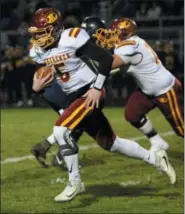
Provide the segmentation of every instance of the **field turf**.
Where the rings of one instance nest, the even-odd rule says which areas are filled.
[[[35,144],[51,133],[53,123],[57,119],[57,115],[50,109],[36,109],[7,109],[1,111],[1,213],[78,213],[148,213],[183,213],[184,199],[184,145],[183,140],[171,132],[171,128],[159,111],[155,110],[150,113],[149,117],[157,129],[170,144],[169,153],[169,158],[175,169],[177,174],[177,183],[174,185],[170,185],[166,176],[160,173],[153,167],[140,160],[131,159],[123,156],[107,152],[98,147],[92,146],[97,144],[91,138],[84,134],[80,141],[80,147],[85,146],[90,146],[80,151],[81,176],[86,186],[86,192],[80,195],[70,202],[62,203],[56,203],[53,198],[62,191],[66,184],[67,180],[67,171],[55,167],[43,168],[33,159],[29,159],[30,155],[30,148]],[[139,143],[148,149],[150,145],[148,141],[142,134],[132,127],[125,121],[122,108],[106,108],[105,112],[112,124],[117,134],[124,138],[133,138],[137,137]],[[48,161],[51,159],[51,154],[58,148],[55,146],[51,149]],[[19,157],[26,156],[24,160],[11,158]]]

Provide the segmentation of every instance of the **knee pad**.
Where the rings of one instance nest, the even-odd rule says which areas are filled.
[[[67,129],[64,133],[64,140],[69,147],[70,147],[74,154],[78,153],[78,147],[77,143],[73,137],[72,137],[71,133],[72,132]]]
[[[59,127],[55,126],[54,129],[54,134],[56,138],[60,148],[61,155],[63,156],[67,156],[72,155],[78,153],[78,146],[76,142],[71,135],[71,131],[69,130],[65,127]]]

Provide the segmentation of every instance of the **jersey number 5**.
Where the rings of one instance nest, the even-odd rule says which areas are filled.
[[[63,82],[65,82],[69,81],[70,77],[69,72],[63,72],[65,65],[64,63],[59,63],[61,64],[57,64],[54,66],[57,73],[58,79],[59,79]]]
[[[151,52],[154,57],[156,64],[159,64],[160,61],[157,55],[154,50],[153,50],[149,44],[145,43],[145,47]]]

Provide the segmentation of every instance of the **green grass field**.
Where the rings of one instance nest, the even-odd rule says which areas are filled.
[[[6,160],[9,158],[20,157],[30,155],[30,148],[45,136],[49,135],[52,129],[53,122],[57,119],[57,115],[50,109],[9,109],[1,111],[1,205],[1,213],[103,213],[183,213],[184,198],[184,145],[183,140],[172,133],[170,127],[158,110],[152,111],[149,116],[157,130],[164,135],[164,138],[169,142],[170,146],[168,154],[177,174],[177,183],[174,185],[170,185],[166,176],[162,175],[153,167],[139,160],[130,159],[119,155],[109,153],[98,147],[80,151],[81,176],[86,186],[86,193],[75,198],[73,201],[65,203],[55,203],[54,197],[62,191],[66,184],[67,180],[67,172],[55,167],[43,168],[34,160],[27,159],[17,162],[12,163]],[[127,138],[131,138],[138,137],[138,142],[145,147],[149,148],[149,143],[147,139],[142,138],[142,134],[128,124],[124,119],[122,108],[110,108],[104,110],[110,120],[117,134],[122,137]],[[91,138],[84,134],[80,141],[80,146],[96,144]],[[61,177],[62,183],[52,182]],[[50,153],[55,151],[57,147],[53,147]],[[49,155],[48,159],[52,158]]]

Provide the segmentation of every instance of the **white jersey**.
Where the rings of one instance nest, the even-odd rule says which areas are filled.
[[[62,33],[57,47],[47,50],[46,51],[38,47],[34,46],[30,49],[30,57],[36,62],[40,64],[44,64],[47,66],[51,66],[55,69],[56,73],[60,73],[57,78],[61,83],[63,92],[69,93],[73,92],[86,85],[92,82],[96,79],[96,74],[79,58],[75,54],[77,49],[84,45],[90,38],[88,34],[84,30],[80,28],[71,28],[63,31]]]
[[[130,64],[130,66],[127,72],[131,74],[134,78],[138,86],[145,94],[154,96],[158,96],[165,93],[172,88],[175,82],[175,77],[163,66],[161,62],[158,58],[156,54],[150,46],[144,40],[137,36],[133,36],[128,39],[123,41],[119,46],[115,48],[114,53],[114,54],[119,56],[124,62]]]

